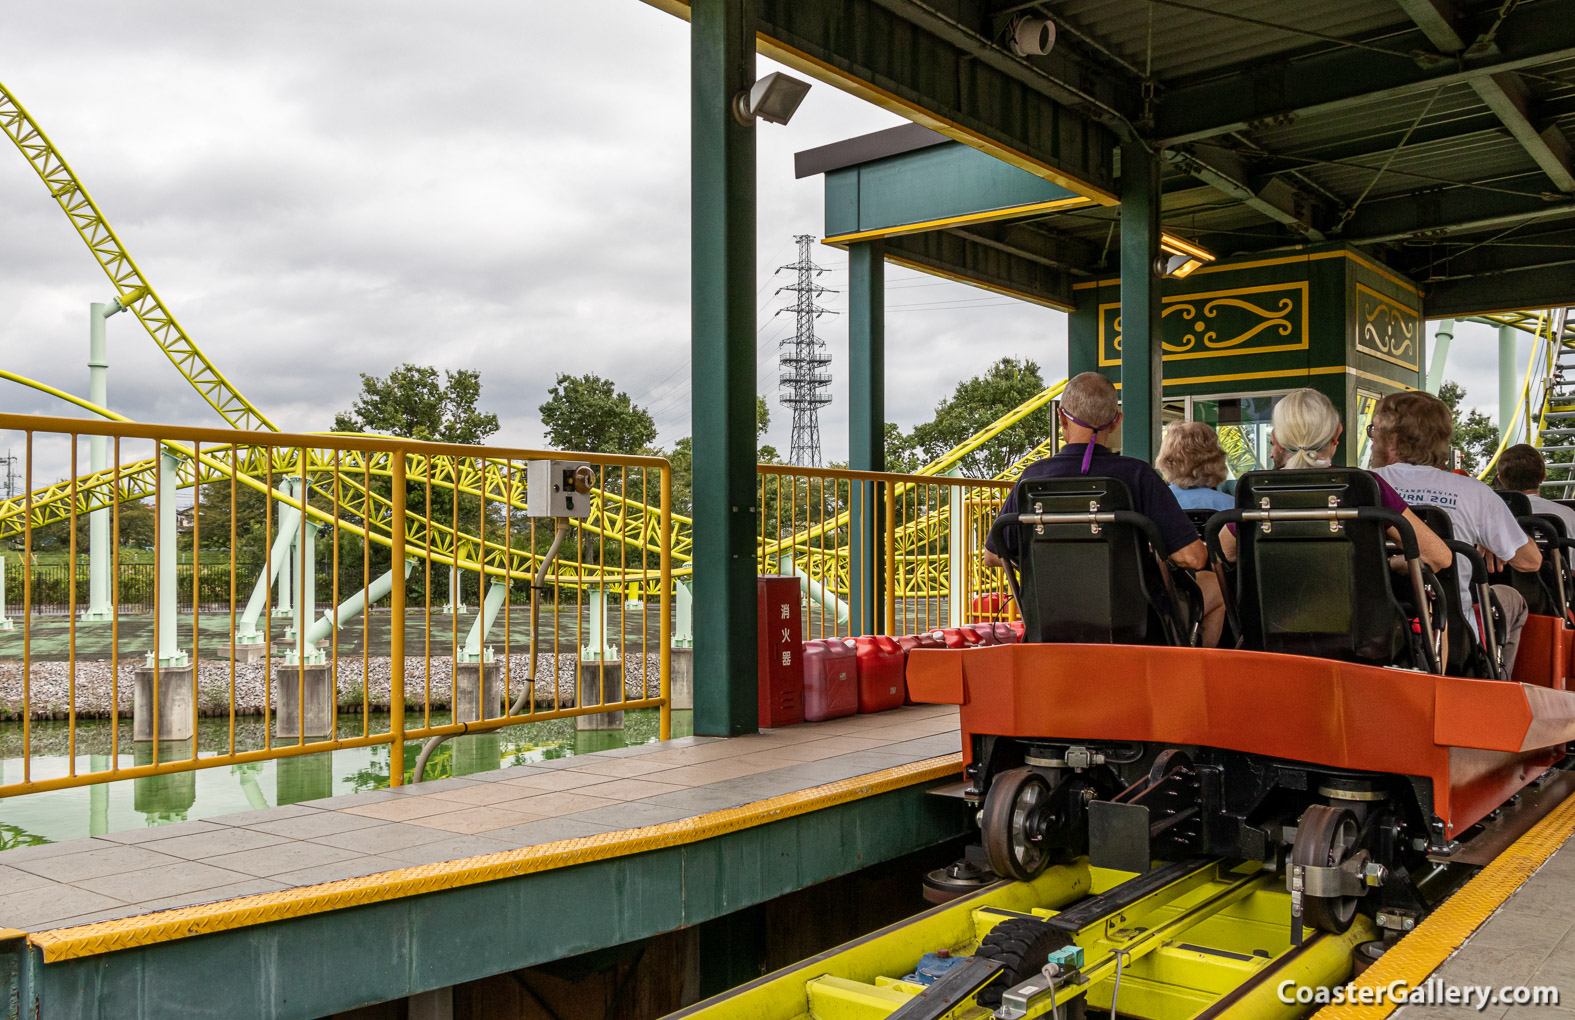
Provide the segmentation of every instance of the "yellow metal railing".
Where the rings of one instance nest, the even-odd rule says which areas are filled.
[[[798,576],[806,602],[805,632],[808,638],[851,637],[859,626],[852,603],[862,592],[877,600],[876,628],[888,634],[918,633],[946,626],[955,620],[986,621],[1017,618],[1002,571],[983,565],[983,543],[991,522],[1015,481],[929,475],[882,473],[763,464],[757,466],[758,573]]]
[[[3,544],[5,576],[0,621],[0,797],[351,748],[388,745],[391,784],[407,781],[406,741],[641,707],[660,710],[662,738],[671,735],[668,689],[672,575],[671,468],[664,458],[462,446],[366,436],[304,435],[0,414],[0,440],[18,456],[13,468],[22,496]],[[589,463],[600,512],[638,502],[648,520],[649,545],[525,515],[527,463],[546,459]],[[110,585],[100,619],[82,619],[92,600],[91,539],[93,510],[106,517]],[[31,494],[53,484],[63,496],[42,513]],[[449,605],[454,594],[477,607],[475,617]],[[94,439],[102,442],[104,463],[90,471]],[[484,476],[497,485],[455,485],[453,479]]]

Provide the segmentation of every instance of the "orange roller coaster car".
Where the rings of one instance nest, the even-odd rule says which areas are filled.
[[[1574,642],[1565,618],[1533,615],[1522,630],[1512,676],[1506,676],[1492,638],[1498,616],[1475,567],[1473,605],[1461,611],[1454,579],[1442,582],[1422,563],[1414,530],[1398,511],[1382,508],[1371,476],[1349,469],[1249,474],[1238,482],[1238,509],[1218,513],[1206,524],[1237,648],[1197,648],[1196,600],[1155,552],[1164,541],[1118,479],[1092,476],[1037,479],[1019,486],[1019,510],[1001,515],[991,539],[1016,538],[1004,548],[1025,621],[1025,644],[954,650],[912,649],[906,675],[913,701],[959,705],[969,800],[979,805],[984,859],[993,873],[1022,880],[1086,853],[1095,865],[1144,873],[1154,861],[1206,856],[1262,862],[1286,875],[1293,923],[1344,932],[1359,910],[1375,914],[1383,926],[1403,931],[1430,909],[1432,862],[1475,856],[1486,844],[1460,849],[1534,783],[1533,806],[1571,784],[1557,771],[1575,734],[1575,692],[1567,691]],[[1446,675],[1448,634],[1433,622],[1470,612],[1494,649],[1479,678]],[[1240,555],[1225,565],[1216,536],[1233,527]],[[959,886],[971,877],[961,864],[947,875]]]

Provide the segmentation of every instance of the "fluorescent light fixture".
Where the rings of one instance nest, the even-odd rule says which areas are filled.
[[[1160,246],[1161,250],[1171,255],[1189,255],[1203,262],[1215,261],[1216,256],[1212,253],[1201,247],[1166,233],[1161,235]]]
[[[756,81],[750,88],[738,94],[734,100],[734,116],[744,126],[752,125],[757,118],[771,123],[787,124],[810,89],[810,84],[780,72],[773,72]]]
[[[1175,278],[1185,278],[1205,263],[1191,255],[1170,255],[1164,259],[1166,267],[1162,275]]]

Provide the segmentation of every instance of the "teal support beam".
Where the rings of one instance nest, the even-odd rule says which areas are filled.
[[[1507,434],[1513,420],[1518,402],[1517,341],[1518,332],[1513,326],[1501,325],[1498,332],[1498,421],[1501,437]]]
[[[692,0],[691,9],[692,309],[693,555],[695,642],[695,733],[730,737],[758,728],[755,567],[756,506],[755,393],[755,140],[752,128],[742,126],[732,115],[733,98],[755,79],[755,29],[744,0]]]
[[[849,468],[877,472],[886,470],[884,455],[884,269],[883,246],[878,240],[849,245],[848,324],[849,360]],[[885,517],[882,499],[884,486],[874,482],[853,482],[856,491],[850,492],[850,600],[854,634],[884,633],[882,549]]]
[[[1442,384],[1448,356],[1455,329],[1455,319],[1445,319],[1440,322],[1435,333],[1435,342],[1427,368],[1425,388],[1428,393],[1437,395]]]
[[[1121,433],[1122,453],[1151,462],[1159,444],[1161,384],[1161,288],[1154,266],[1160,255],[1160,167],[1157,157],[1139,143],[1122,145],[1120,193],[1121,367],[1123,423]]]

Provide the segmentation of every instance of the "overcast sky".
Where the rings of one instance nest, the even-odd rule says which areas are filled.
[[[260,6],[177,0],[57,0],[13,9],[0,42],[0,77],[53,138],[163,299],[213,361],[283,429],[317,432],[354,401],[362,371],[380,376],[405,361],[482,371],[484,409],[499,413],[504,445],[542,445],[538,408],[557,372],[607,375],[656,416],[663,446],[689,433],[688,25],[635,0],[386,2],[282,1]],[[0,151],[0,348],[6,368],[86,396],[87,304],[113,296],[108,281],[18,152]],[[1063,314],[889,266],[887,416],[906,428],[926,419],[958,380],[1006,354],[1035,358],[1049,381],[1064,375],[1066,323]],[[793,180],[792,152],[899,123],[894,116],[818,83],[788,127],[759,126],[759,389],[772,403],[771,441],[787,451],[789,415],[776,401],[776,343],[791,327],[770,272],[793,259],[792,234],[822,234],[822,179]],[[110,319],[110,407],[137,420],[216,425],[218,421],[132,319]],[[1496,346],[1487,327],[1462,325],[1450,361],[1474,404],[1493,405]],[[839,315],[820,320],[837,378],[821,421],[826,459],[846,456],[846,323]],[[0,381],[8,411],[71,414],[69,406]],[[817,244],[826,286],[845,288],[844,254]],[[845,309],[844,293],[822,303]]]

